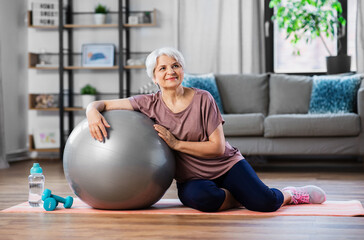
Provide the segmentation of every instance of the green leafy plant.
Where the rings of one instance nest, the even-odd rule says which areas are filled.
[[[329,55],[333,55],[327,46],[324,36],[333,39],[338,30],[338,35],[339,45],[338,54],[340,54],[341,47],[340,40],[345,34],[342,33],[343,28],[346,24],[346,20],[342,17],[342,6],[338,0],[271,0],[269,4],[269,8],[276,8],[275,14],[273,15],[272,20],[276,21],[280,29],[286,29],[286,39],[292,37],[290,41],[295,50],[294,53],[300,56],[300,51],[297,46],[297,43],[304,39],[308,43],[309,43],[318,36],[323,43]]]
[[[108,11],[105,5],[99,4],[95,7],[95,13],[103,14],[107,14]]]
[[[93,87],[89,84],[85,85],[81,90],[81,94],[86,95],[86,94],[91,95],[96,95],[97,91],[96,93],[96,88]]]

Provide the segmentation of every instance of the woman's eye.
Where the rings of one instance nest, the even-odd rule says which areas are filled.
[[[176,68],[179,68],[181,66],[177,64],[172,67]]]
[[[165,67],[162,67],[159,69],[160,71],[165,69]]]

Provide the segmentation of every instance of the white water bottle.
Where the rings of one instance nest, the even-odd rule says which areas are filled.
[[[29,182],[29,196],[28,201],[30,206],[33,207],[40,207],[42,204],[42,194],[44,190],[45,177],[44,177],[42,169],[39,164],[40,163],[34,163],[32,169],[31,167],[29,178],[28,176]]]

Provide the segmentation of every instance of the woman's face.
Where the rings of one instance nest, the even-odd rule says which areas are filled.
[[[176,61],[173,57],[165,56],[167,55],[163,55],[157,58],[157,63],[154,72],[154,82],[160,86],[160,88],[164,89],[171,88],[176,88],[181,85],[182,81],[183,81],[184,73],[183,69],[180,63]]]

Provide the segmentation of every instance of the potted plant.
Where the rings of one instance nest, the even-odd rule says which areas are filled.
[[[105,5],[99,4],[95,7],[95,11],[94,18],[95,24],[99,25],[101,24],[105,24],[106,20],[106,15],[108,12],[108,11]]]
[[[96,100],[96,92],[97,94],[96,88],[95,88],[89,84],[86,84],[81,90],[81,95],[82,107],[85,108],[86,108],[89,103]]]
[[[327,67],[327,71],[329,74],[346,72],[350,71],[351,57],[342,52],[340,41],[345,35],[344,28],[346,21],[342,15],[342,8],[341,3],[337,0],[271,0],[269,4],[269,8],[276,8],[276,11],[273,15],[272,20],[276,21],[280,29],[284,29],[286,32],[286,39],[291,38],[290,42],[294,48],[294,53],[300,56],[300,51],[297,47],[297,43],[302,40],[309,44],[315,38],[320,38],[329,56],[326,57]],[[336,34],[337,31],[338,41],[339,41],[337,54],[335,57],[327,46],[324,36],[333,39]]]

